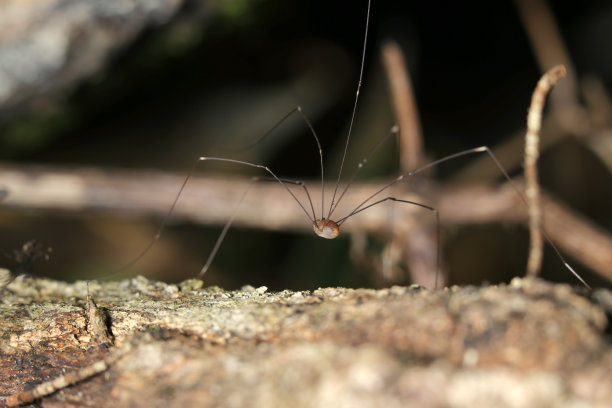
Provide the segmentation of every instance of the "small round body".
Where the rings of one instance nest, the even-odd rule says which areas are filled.
[[[340,229],[337,223],[331,220],[323,218],[318,220],[313,225],[313,229],[315,233],[319,236],[323,238],[329,239],[333,239],[337,237],[340,233]]]

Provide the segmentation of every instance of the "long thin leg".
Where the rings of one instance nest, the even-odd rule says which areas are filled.
[[[250,189],[253,184],[257,179],[256,178],[252,178],[248,185],[237,204],[233,212],[228,220],[224,226],[221,233],[217,239],[213,248],[205,264],[199,273],[197,278],[201,278],[206,272],[209,268],[216,255],[229,229],[232,224],[237,213],[243,201]]]
[[[369,201],[373,199],[379,194],[399,182],[409,177],[424,171],[444,162],[460,157],[483,152],[487,153],[488,155],[504,177],[515,191],[523,203],[528,206],[527,200],[524,195],[512,180],[497,158],[487,146],[482,146],[465,150],[442,158],[400,175],[389,183],[385,185],[378,190],[363,201],[357,206],[346,216],[341,219],[346,219],[357,213],[366,206]],[[562,255],[560,251],[550,238],[546,232],[542,227],[542,233],[544,237],[551,246],[565,267],[585,286],[590,289],[590,286],[584,280],[569,264]]]
[[[324,211],[324,195],[325,191],[324,186],[324,172],[323,153],[321,145],[313,126],[307,116],[303,113],[302,108],[298,105],[297,110],[303,119],[306,123],[315,139],[317,144],[320,159],[321,179],[321,217],[323,217]],[[316,219],[316,215],[314,218]]]
[[[232,159],[213,157],[200,157],[196,160],[196,164],[200,161],[218,161],[239,164],[257,168],[264,170],[270,174],[273,178],[281,184],[286,191],[290,194],[300,207],[303,211],[308,219],[313,222],[317,220],[311,220],[308,212],[304,206],[295,195],[281,179],[268,167],[264,165],[252,163],[244,161]]]
[[[298,186],[303,188],[306,195],[311,208],[312,214],[312,221],[316,223],[316,215],[311,197],[311,196],[304,182],[300,180],[297,180],[281,178],[280,180],[284,183]],[[274,178],[270,177],[258,177],[256,181],[267,182],[278,182],[278,180]]]
[[[357,167],[346,185],[328,214],[328,218],[330,220],[333,213],[341,201],[347,191],[361,170],[367,163],[369,159],[388,138],[393,135],[397,135],[399,131],[399,127],[395,124],[388,133],[375,144],[365,156],[361,159],[357,165]]]
[[[324,173],[323,152],[321,143],[311,121],[303,111],[302,106],[297,106],[285,115],[264,134],[254,142],[238,150],[246,150],[252,148],[260,143],[270,135],[288,119],[295,113],[299,113],[301,118],[306,124],[315,140],[317,147],[320,160],[321,178],[321,217],[323,217],[324,209]],[[314,217],[316,220],[316,215]]]
[[[314,211],[308,190],[303,182],[298,180],[281,179],[252,177],[248,185],[237,204],[233,212],[224,226],[222,231],[217,240],[205,264],[198,275],[199,279],[203,276],[209,268],[217,253],[226,235],[234,220],[243,201],[253,184],[254,183],[260,181],[266,182],[267,181],[281,181],[286,184],[294,184],[303,187],[308,197],[313,213],[313,217],[315,217]],[[316,218],[313,218],[312,223],[316,222]]]
[[[182,194],[196,167],[202,161],[219,161],[244,165],[262,169],[269,173],[276,181],[280,183],[293,198],[303,211],[310,222],[315,223],[316,219],[312,218],[304,206],[287,185],[301,183],[306,191],[306,187],[303,183],[290,180],[284,180],[280,178],[270,169],[266,166],[249,162],[231,159],[212,157],[206,157],[202,156],[197,158],[191,168],[184,180],[172,204],[162,221],[158,230],[153,238],[137,256],[126,264],[121,267],[116,271],[110,274],[103,276],[103,278],[108,278],[116,275],[126,270],[142,259],[151,248],[159,239],[169,220],[177,204],[179,199]],[[310,200],[310,195],[307,191],[307,196]],[[310,201],[311,208],[313,203]],[[221,234],[225,235],[226,231]],[[232,219],[235,215],[234,212]]]
[[[371,200],[378,195],[392,186],[405,179],[411,176],[419,173],[444,162],[466,155],[487,151],[491,154],[488,147],[482,145],[481,147],[469,149],[450,155],[427,164],[412,171],[401,174],[393,180],[382,187],[363,201],[346,216],[342,218],[345,219],[351,216],[355,213],[359,212],[359,210]],[[502,172],[507,178],[511,182],[510,178],[502,167]]]
[[[349,128],[343,154],[337,180],[331,202],[329,213],[326,219],[330,219],[331,214],[340,182],[346,156],[355,119],[357,107],[359,99],[360,91],[362,84],[365,61],[366,50],[369,27],[371,4],[371,0],[368,0],[367,12],[363,45],[359,79],[355,97],[355,99],[351,116]]]
[[[337,221],[337,224],[340,226],[349,218],[365,210],[382,203],[387,201],[391,201],[403,203],[418,206],[422,208],[426,209],[435,213],[436,221],[436,261],[435,284],[435,288],[439,287],[438,286],[438,280],[440,268],[440,252],[441,254],[440,245],[440,226],[439,214],[438,210],[430,206],[420,203],[407,200],[400,199],[393,197],[387,197],[374,202],[369,204],[365,206]]]

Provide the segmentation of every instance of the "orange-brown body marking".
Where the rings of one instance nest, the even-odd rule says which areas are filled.
[[[337,237],[340,233],[340,229],[337,223],[331,220],[323,218],[318,220],[313,225],[313,229],[315,233],[319,236],[323,238],[329,239],[333,239]]]

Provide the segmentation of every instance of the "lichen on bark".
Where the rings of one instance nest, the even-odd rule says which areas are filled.
[[[416,286],[387,288],[382,290],[333,288],[296,292],[291,291],[269,292],[264,288],[245,287],[237,291],[228,291],[193,280],[176,285],[150,281],[141,277],[119,282],[77,282],[72,284],[42,279],[19,279],[10,285],[0,305],[0,392],[3,396],[16,395],[46,381],[90,367],[104,367],[103,373],[92,371],[75,385],[68,385],[41,399],[44,406],[74,405],[117,406],[335,406],[464,406],[485,405],[508,406],[568,406],[580,402],[596,406],[612,399],[612,353],[604,332],[608,321],[603,309],[568,286],[517,278],[507,285],[483,287],[455,287],[433,291]],[[88,292],[95,300],[115,341],[114,346],[100,340],[100,324],[93,334],[88,317]]]

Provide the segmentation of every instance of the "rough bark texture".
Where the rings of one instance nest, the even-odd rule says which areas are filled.
[[[45,407],[73,406],[152,407],[216,406],[371,407],[375,406],[472,407],[608,406],[612,400],[612,350],[604,332],[607,322],[604,310],[566,285],[556,285],[536,280],[515,279],[510,285],[429,290],[418,287],[394,287],[384,290],[329,288],[308,292],[268,292],[263,288],[246,287],[237,292],[205,287],[196,279],[173,285],[139,279],[108,283],[89,282],[89,291],[98,306],[87,295],[86,282],[67,283],[45,280],[18,279],[7,288],[0,306],[0,392],[6,404],[30,400],[37,385],[56,379],[45,391],[58,390],[38,401]],[[611,294],[600,290],[592,295],[610,310]],[[105,320],[111,335],[104,333],[100,319]]]

